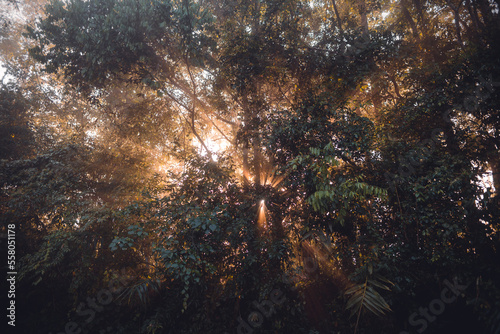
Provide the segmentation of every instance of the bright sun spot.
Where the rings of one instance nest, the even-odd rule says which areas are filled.
[[[98,135],[97,131],[95,130],[89,130],[85,132],[88,137],[92,138],[96,138]]]
[[[213,159],[217,162],[217,156],[225,152],[229,148],[231,144],[226,139],[222,137],[217,132],[213,131],[206,137],[208,138],[204,138],[204,143],[213,155]],[[198,147],[199,151],[202,156],[206,156],[207,152],[204,148],[196,138],[193,138],[193,144]]]
[[[257,221],[258,225],[261,230],[265,230],[267,227],[267,218],[266,211],[267,213],[267,208],[265,204],[265,200],[261,200],[260,203],[258,210],[258,214]]]

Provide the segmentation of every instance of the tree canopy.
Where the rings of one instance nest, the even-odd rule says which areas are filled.
[[[498,0],[85,0],[0,1],[0,64],[3,74],[0,90],[0,205],[2,234],[16,228],[17,326],[24,333],[201,333],[497,333],[500,329],[500,267],[498,263],[500,240],[500,31]]]

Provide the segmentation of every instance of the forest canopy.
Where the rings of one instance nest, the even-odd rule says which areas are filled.
[[[13,333],[218,333],[471,333],[500,334],[500,132],[500,29],[499,0],[0,0],[0,214],[3,254],[13,255],[4,273],[15,272],[15,327],[6,321]]]

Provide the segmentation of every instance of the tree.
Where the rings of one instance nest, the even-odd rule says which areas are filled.
[[[83,331],[96,332],[104,325],[126,332],[189,333],[203,330],[216,333],[260,326],[260,331],[297,332],[390,332],[415,329],[408,317],[443,290],[441,285],[452,273],[471,284],[449,309],[462,318],[456,323],[447,311],[427,331],[440,332],[479,326],[477,321],[490,322],[485,330],[496,331],[498,312],[498,212],[498,92],[495,85],[498,75],[498,12],[493,2],[415,1],[275,1],[55,0],[46,7],[45,16],[29,27],[26,35],[33,43],[29,52],[51,76],[50,87],[72,87],[45,100],[39,96],[32,101],[41,124],[49,124],[50,118],[39,111],[58,110],[74,125],[62,128],[53,138],[74,138],[74,145],[67,149],[48,141],[51,149],[22,161],[13,159],[5,163],[5,207],[19,199],[22,206],[37,194],[32,218],[48,217],[50,230],[26,253],[24,275],[26,281],[46,284],[48,276],[67,288],[76,300],[105,286],[112,270],[124,268],[133,277],[119,302],[124,318],[101,318],[82,327]],[[260,319],[254,308],[266,304],[273,292],[281,292],[289,301]],[[482,186],[477,179],[491,169],[495,189]],[[77,314],[78,303],[66,298],[67,307]],[[152,172],[159,166],[170,171],[162,178]],[[227,150],[217,149],[216,138],[224,141]],[[13,101],[8,108],[22,110]],[[74,196],[85,197],[78,205]]]

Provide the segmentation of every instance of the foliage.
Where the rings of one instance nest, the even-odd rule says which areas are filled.
[[[0,205],[2,233],[15,224],[20,328],[25,333],[58,332],[74,321],[82,333],[258,333],[363,333],[422,332],[411,316],[440,297],[452,281],[466,282],[466,286],[436,319],[428,322],[427,332],[498,332],[500,277],[498,262],[500,165],[498,81],[500,77],[498,1],[442,1],[252,0],[197,1],[185,0],[51,0],[25,28],[23,24],[37,11],[30,2],[19,0],[0,13],[0,24],[9,23],[0,32],[1,68],[6,70],[0,90]],[[109,303],[94,304],[107,291],[112,295]],[[118,278],[121,284],[117,291],[109,287]]]

